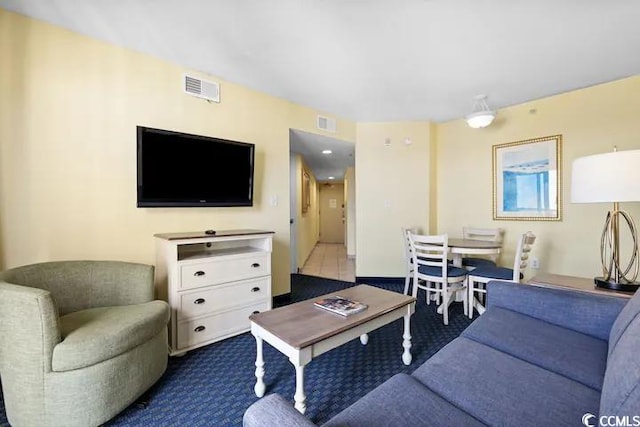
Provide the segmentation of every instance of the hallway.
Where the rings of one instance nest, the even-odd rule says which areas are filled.
[[[355,282],[355,260],[347,258],[346,249],[342,243],[319,243],[315,246],[300,273],[303,274],[333,279],[351,282]]]

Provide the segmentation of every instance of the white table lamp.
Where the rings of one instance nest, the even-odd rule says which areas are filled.
[[[571,193],[571,202],[576,203],[613,203],[613,210],[608,212],[601,238],[601,257],[603,273],[603,277],[595,277],[595,285],[603,288],[627,291],[636,291],[640,285],[636,280],[639,271],[640,261],[638,253],[638,244],[637,231],[632,218],[627,212],[619,209],[619,202],[635,202],[640,201],[640,150],[614,151],[614,152],[594,155],[578,158],[573,161]],[[629,229],[632,239],[631,254],[627,266],[621,266],[620,237],[620,218],[624,219]]]

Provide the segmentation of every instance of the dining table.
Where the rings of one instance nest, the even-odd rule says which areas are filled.
[[[502,246],[501,242],[488,241],[471,239],[457,238],[449,238],[448,243],[449,251],[452,256],[453,266],[463,268],[462,263],[463,256],[468,255],[495,255],[500,254]],[[476,309],[484,311],[484,307],[474,295],[470,310]],[[460,302],[464,300],[464,296],[461,292],[467,292],[466,288],[465,290],[456,292],[456,297],[449,300],[449,304],[452,302]],[[441,314],[443,310],[442,304],[436,311]]]

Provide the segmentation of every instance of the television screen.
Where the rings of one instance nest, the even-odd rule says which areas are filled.
[[[195,207],[218,206],[252,206],[253,200],[254,144],[151,128],[137,126],[137,207]]]

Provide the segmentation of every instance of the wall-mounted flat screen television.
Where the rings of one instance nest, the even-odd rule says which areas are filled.
[[[253,206],[254,144],[153,128],[137,126],[137,207],[200,207],[217,206],[224,207]]]

